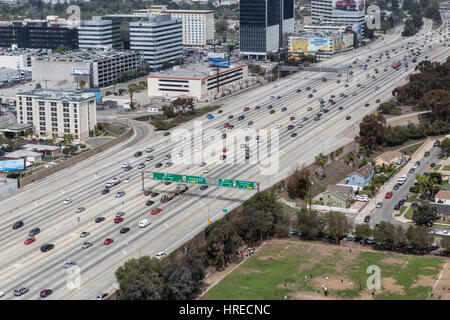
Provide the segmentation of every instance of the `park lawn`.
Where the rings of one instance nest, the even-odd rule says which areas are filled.
[[[413,193],[413,194],[410,195],[406,201],[407,202],[412,203],[416,197],[417,195]]]
[[[375,299],[426,299],[434,284],[445,262],[445,258],[425,256],[413,256],[392,252],[374,251],[358,252],[356,247],[352,255],[346,247],[319,242],[289,241],[279,239],[266,241],[265,245],[224,278],[203,296],[202,300],[279,300],[288,295],[289,299],[313,299],[324,296],[320,285],[324,282],[330,290],[330,299],[372,299],[371,294],[372,290],[366,287],[367,279],[372,273],[367,272],[368,266],[378,266],[381,271],[381,290],[376,290]],[[312,276],[312,280],[305,281],[305,276]],[[317,293],[317,287],[321,290],[320,294]],[[325,277],[329,277],[328,283]]]
[[[411,206],[405,214],[404,217],[407,219],[412,220],[413,212],[413,207]]]
[[[443,169],[445,171],[450,171],[450,166],[446,165],[448,166],[444,166]]]
[[[406,155],[410,156],[423,144],[423,140],[422,142],[415,144],[409,146],[405,148],[400,150],[400,152]]]
[[[400,211],[396,214],[395,215],[396,217],[401,216],[407,207],[406,206],[402,206],[399,210]]]
[[[437,165],[434,167],[434,171],[438,171],[441,167],[441,165]]]

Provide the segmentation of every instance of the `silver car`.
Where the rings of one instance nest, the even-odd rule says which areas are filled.
[[[125,212],[117,212],[116,215],[116,217],[121,217],[125,215]]]
[[[70,261],[68,262],[67,262],[64,264],[64,268],[69,268],[76,265],[76,262],[74,261]]]
[[[117,191],[116,198],[124,197],[123,196],[125,195],[125,191],[119,191],[118,193]]]
[[[88,242],[84,242],[86,243],[83,243],[82,248],[83,249],[90,248],[88,247],[92,246],[92,243]]]
[[[80,208],[76,209],[75,213],[80,213],[84,211],[85,211],[85,207],[78,207]]]

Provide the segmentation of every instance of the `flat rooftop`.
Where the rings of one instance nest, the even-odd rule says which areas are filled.
[[[207,77],[216,75],[217,70],[216,67],[210,67],[208,62],[203,63],[184,65],[174,70],[173,68],[157,72],[151,72],[148,77],[153,78],[165,77],[178,78],[201,79]],[[230,68],[219,68],[219,73],[223,73],[232,69],[245,66],[245,64],[230,64]]]
[[[57,100],[66,99],[70,101],[83,101],[95,97],[95,93],[68,89],[67,90],[49,89],[34,89],[34,90],[27,92],[18,93],[18,95],[32,97],[45,100]]]
[[[30,54],[34,55],[45,54],[51,53],[51,49],[38,49],[18,48],[14,49],[10,48],[0,47],[0,56],[20,56],[24,54]]]
[[[4,131],[15,132],[23,131],[27,129],[32,129],[33,127],[33,125],[29,124],[16,123],[13,123],[2,126],[0,126],[0,131]]]
[[[88,62],[106,60],[127,56],[138,53],[137,51],[129,50],[86,50],[79,49],[75,50],[59,53],[43,55],[36,58],[35,60],[39,61],[56,62]]]

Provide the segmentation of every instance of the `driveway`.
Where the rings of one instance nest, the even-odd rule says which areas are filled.
[[[395,224],[399,224],[405,226],[406,224],[404,219],[400,219],[401,221],[394,217],[394,213],[398,213],[394,209],[394,207],[404,196],[409,194],[409,189],[414,183],[416,174],[423,174],[428,168],[433,169],[429,166],[433,162],[437,162],[437,156],[440,152],[440,148],[432,146],[435,140],[431,140],[426,143],[421,152],[409,161],[391,180],[384,188],[382,188],[375,198],[370,200],[368,205],[361,211],[355,219],[355,223],[363,223],[365,215],[370,215],[371,219],[369,225],[373,227],[382,221],[387,221]],[[398,190],[393,190],[393,188],[401,176],[407,174],[407,180],[403,183]],[[415,161],[421,161],[420,165],[413,174],[409,174],[408,172],[414,165]],[[393,191],[393,196],[389,199],[385,199],[385,194],[390,191]],[[382,202],[382,208],[375,208],[377,202]],[[424,157],[425,151],[430,151],[430,156]]]

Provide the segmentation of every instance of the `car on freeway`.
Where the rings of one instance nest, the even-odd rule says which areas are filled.
[[[105,220],[105,218],[103,217],[98,217],[95,219],[95,223],[99,223]]]
[[[302,124],[298,124],[297,127],[298,128],[303,128],[303,125]]]
[[[229,127],[230,125],[229,121],[228,123],[227,121],[224,125],[225,128]]]
[[[173,165],[174,164],[170,161],[168,161],[167,163],[166,161],[165,167],[169,167]]]
[[[149,200],[147,201],[146,202],[146,206],[150,206],[154,204],[154,201],[150,200]]]
[[[249,126],[253,125],[253,121],[249,121],[248,123],[248,127]]]
[[[122,164],[122,167],[123,169],[131,165],[130,164],[129,162],[126,162]]]
[[[151,224],[151,220],[147,219],[144,219],[140,221],[138,225],[141,228],[143,228]]]
[[[106,188],[102,190],[104,191],[101,192],[102,195],[106,194],[110,192],[110,189]]]
[[[105,238],[104,245],[108,245],[114,242],[114,240],[110,238],[107,238],[106,240]]]
[[[238,117],[238,120],[242,120],[246,117],[243,115],[242,115]]]
[[[101,300],[105,299],[108,295],[108,293],[100,293],[96,298],[96,300]]]
[[[84,249],[88,248],[92,246],[92,243],[90,242],[84,242],[82,245],[82,249]]]
[[[145,160],[148,161],[152,161],[153,160],[153,156],[147,156]]]
[[[69,261],[64,264],[64,268],[71,268],[71,267],[76,265],[76,262],[74,261]]]
[[[123,171],[129,171],[133,168],[131,167],[133,166],[129,165],[123,169],[125,170]]]
[[[207,164],[204,162],[202,162],[198,165],[201,167],[205,166]]]
[[[433,161],[430,165],[430,167],[435,167],[436,165]]]
[[[343,108],[344,107],[340,106],[339,105],[338,110],[343,110]]]
[[[130,228],[126,227],[122,227],[124,228],[121,228],[119,232],[122,234],[126,233],[126,232],[130,231]]]
[[[258,105],[257,105],[255,108],[255,110],[258,110],[262,107]]]
[[[163,250],[162,252],[158,252],[155,256],[158,260],[160,260],[166,256],[166,254]]]
[[[234,116],[233,115],[229,115],[228,118],[229,119],[233,119]]]
[[[141,163],[138,165],[138,169],[142,169],[145,168],[146,164],[145,166],[145,163]]]
[[[76,209],[75,212],[76,213],[80,213],[85,211],[86,210],[85,207],[80,207]]]
[[[369,107],[370,105],[371,104],[367,103],[366,102],[365,107]]]
[[[142,156],[142,152],[140,151],[137,152],[133,155],[136,157],[138,157]]]
[[[155,215],[161,212],[162,210],[162,208],[156,208],[150,211],[152,212],[149,212],[153,215]]]
[[[414,173],[415,172],[415,168],[411,168],[408,172],[409,173]]]
[[[291,137],[296,137],[297,135],[297,133],[293,132],[291,135]]]
[[[117,217],[114,219],[114,223],[119,223],[125,220],[121,217]]]
[[[35,242],[36,239],[34,237],[30,237],[28,238],[24,241],[25,246],[26,245],[30,244],[34,242]]]
[[[387,192],[385,196],[386,199],[390,199],[393,195],[393,192],[391,191],[389,192]]]
[[[18,229],[22,227],[24,225],[23,221],[20,220],[15,223],[14,224],[12,228],[14,229]]]
[[[307,111],[312,111],[313,109],[313,108],[309,106],[307,109]]]
[[[40,228],[32,228],[34,229],[30,230],[29,234],[28,234],[30,237],[40,233],[41,229],[40,231]]]
[[[296,89],[296,93],[300,93],[301,91],[301,89]]]
[[[222,139],[226,139],[227,135],[226,133],[223,133],[221,137]]]
[[[318,91],[315,89],[313,89],[312,92],[315,93]]]
[[[167,136],[170,135],[170,132],[164,132],[163,136]]]
[[[275,112],[275,110],[270,110],[269,114],[274,114]]]
[[[246,107],[242,110],[245,111],[249,111],[251,109],[248,107]]]
[[[304,121],[308,121],[309,118],[308,117],[304,117],[303,120]]]
[[[312,98],[313,96],[313,94],[309,94],[308,97],[308,98]]]
[[[287,111],[287,109],[288,108],[284,107],[280,110],[283,112]]]
[[[311,88],[309,86],[304,89],[307,91],[309,91]]]
[[[346,116],[346,120],[350,120],[351,118],[351,116]]]
[[[118,198],[120,198],[124,196],[125,195],[125,191],[118,191],[115,197]]]
[[[157,162],[159,163],[156,163],[155,168],[160,168],[163,164],[161,162]]]
[[[287,130],[291,130],[295,127],[293,125],[289,125],[287,128]]]
[[[160,194],[157,192],[152,192],[151,195],[151,197],[156,197]]]
[[[54,292],[50,289],[45,289],[40,292],[40,296],[41,298],[45,298],[52,294]]]
[[[206,190],[208,187],[208,185],[202,185],[200,188],[200,190]]]
[[[146,148],[146,153],[149,153],[154,151],[154,148],[152,147],[148,147],[150,148]]]
[[[83,238],[89,235],[91,233],[87,232],[83,232],[80,234],[80,238]]]
[[[65,199],[63,203],[65,204],[63,205],[66,205],[72,203],[72,199],[70,198],[66,198],[68,199]]]
[[[54,248],[54,244],[49,243],[45,243],[47,244],[42,245],[40,249],[42,253],[43,252],[47,252]]]

